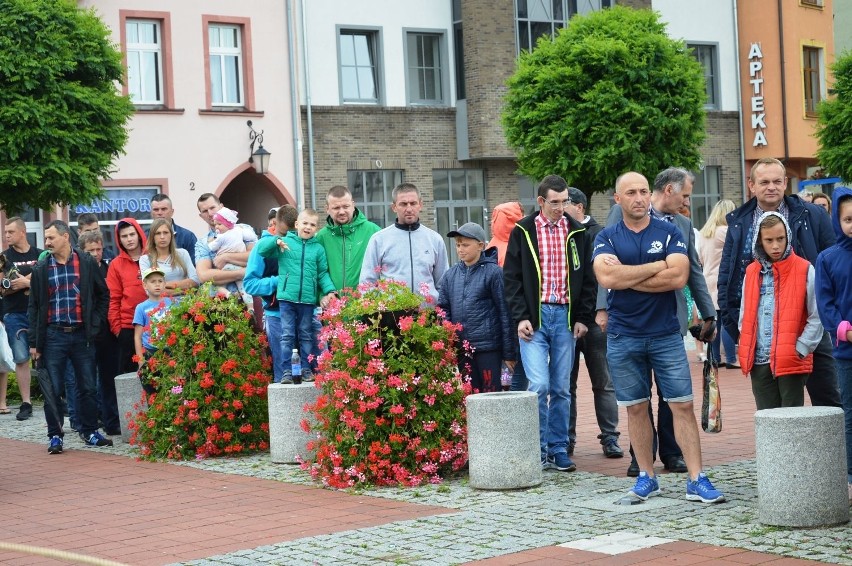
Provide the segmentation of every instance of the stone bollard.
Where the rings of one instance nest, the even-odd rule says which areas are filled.
[[[304,405],[315,403],[321,391],[314,383],[290,384],[273,384],[268,385],[268,400],[271,461],[275,463],[298,463],[297,455],[303,458],[313,457],[313,453],[307,451],[306,446],[307,442],[316,438],[316,434],[305,432],[301,427],[301,421],[306,417],[313,425],[315,421],[311,413],[304,412]]]
[[[474,394],[467,397],[468,442],[469,460],[469,482],[472,487],[480,489],[516,489],[536,486],[542,483],[539,436],[538,399],[534,392],[497,392]]]
[[[139,410],[147,410],[147,405],[142,399],[142,384],[136,372],[117,375],[114,379],[121,432],[121,438],[125,443],[129,442],[131,434],[128,424]],[[140,405],[140,409],[136,409],[135,405]]]
[[[847,488],[844,417],[842,409],[831,407],[792,407],[761,410],[755,413],[755,435],[758,496],[758,518],[761,523],[780,526],[805,527],[828,526],[848,522],[850,518]]]

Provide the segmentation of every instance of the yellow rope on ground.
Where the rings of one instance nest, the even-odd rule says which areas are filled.
[[[72,552],[65,551],[0,541],[0,550],[4,550],[24,554],[33,555],[37,555],[73,563],[94,565],[95,566],[129,566],[126,564],[110,560],[94,557]]]

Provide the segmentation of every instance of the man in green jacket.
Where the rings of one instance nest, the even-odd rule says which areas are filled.
[[[328,259],[330,276],[337,289],[357,287],[364,255],[371,236],[380,230],[379,226],[369,220],[356,208],[350,191],[345,186],[334,186],[329,191],[326,199],[327,225],[317,233],[316,238],[324,248]]]

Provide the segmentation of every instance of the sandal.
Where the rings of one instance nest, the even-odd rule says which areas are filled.
[[[0,408],[0,414],[11,414],[11,410],[7,408]]]

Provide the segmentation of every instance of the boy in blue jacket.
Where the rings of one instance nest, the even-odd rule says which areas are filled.
[[[497,248],[485,249],[487,237],[484,229],[476,223],[470,222],[447,234],[448,238],[455,238],[456,250],[460,261],[445,273],[439,283],[438,307],[444,310],[448,320],[462,325],[460,339],[469,344],[470,349],[463,348],[459,356],[459,367],[462,373],[469,373],[474,392],[502,391],[501,370],[503,362],[512,370],[516,361],[515,341],[504,296],[502,269],[497,265]]]
[[[279,303],[282,331],[282,352],[285,357],[294,349],[298,348],[303,365],[312,369],[305,370],[302,381],[311,382],[317,362],[314,355],[317,339],[313,327],[314,308],[319,304],[326,305],[329,296],[336,290],[329,274],[328,263],[324,248],[315,238],[319,217],[314,209],[306,209],[299,214],[296,223],[296,231],[290,231],[284,236],[261,239],[256,246],[259,256],[266,258],[277,258],[279,270],[276,296]],[[291,377],[286,368],[281,382],[286,383]],[[318,290],[323,296],[319,297]]]
[[[832,338],[834,355],[845,421],[845,433],[848,487],[850,500],[852,500],[852,322],[852,246],[852,189],[845,187],[836,187],[833,192],[833,203],[831,215],[832,224],[837,237],[837,243],[819,254],[816,265],[815,284],[819,314],[823,325]]]

